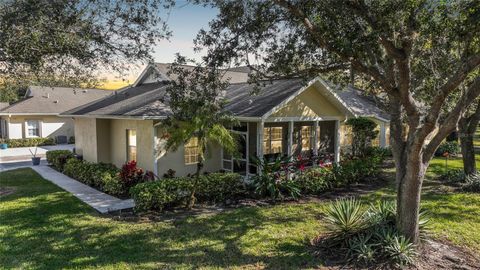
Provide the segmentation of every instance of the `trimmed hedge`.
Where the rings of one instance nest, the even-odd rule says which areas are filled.
[[[93,163],[73,158],[69,158],[64,166],[63,173],[73,178],[90,186],[92,186],[109,194],[114,195],[122,195],[126,192],[115,188],[112,188],[112,186],[119,186],[120,179],[118,176],[120,170],[111,164],[101,163]]]
[[[73,158],[74,154],[69,150],[52,150],[46,152],[46,156],[48,163],[54,167],[59,171],[63,171],[64,166],[68,159]]]
[[[166,178],[152,182],[147,182],[138,184],[130,189],[130,193],[135,202],[137,211],[147,211],[152,210],[161,211],[166,207],[184,205],[188,199],[193,186],[194,179],[187,177],[178,177],[174,178]],[[246,193],[242,178],[239,174],[233,173],[212,173],[201,176],[196,191],[196,197],[199,202],[224,202],[229,199],[239,198]]]
[[[56,145],[55,140],[54,138],[50,138],[46,137],[48,138],[34,138],[14,139],[0,139],[0,143],[5,143],[9,145],[7,146],[11,148],[24,147],[42,146],[49,145]]]

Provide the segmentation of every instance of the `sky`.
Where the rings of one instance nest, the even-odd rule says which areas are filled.
[[[193,49],[193,40],[196,36],[199,30],[203,28],[208,30],[208,24],[218,13],[216,9],[189,4],[184,1],[177,1],[177,5],[171,10],[169,15],[162,17],[166,21],[169,28],[172,32],[172,36],[167,40],[161,40],[154,50],[153,57],[155,62],[166,63],[173,62],[177,52],[189,58],[199,59],[202,54],[195,53]],[[103,87],[113,89],[121,87],[126,84],[125,79],[131,84],[141,72],[144,66],[132,69],[127,76],[127,78],[119,78],[106,75],[107,82]]]

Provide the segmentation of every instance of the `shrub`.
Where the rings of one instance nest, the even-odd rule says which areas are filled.
[[[144,172],[142,168],[137,167],[137,164],[135,160],[128,162],[123,165],[118,176],[118,179],[123,187],[124,193],[127,194],[130,188],[141,182],[150,181],[154,180],[154,174],[148,171]]]
[[[166,173],[163,174],[163,178],[174,178],[176,173],[176,171],[172,169],[168,169]]]
[[[363,117],[359,117],[357,118],[351,118],[346,121],[346,125],[351,126],[352,130],[352,152],[353,156],[358,157],[362,157],[366,155],[366,151],[372,140],[379,134],[375,129],[377,125],[373,120]]]
[[[441,144],[440,145],[437,149],[435,153],[436,156],[442,156],[446,153],[453,156],[457,155],[460,151],[460,147],[458,143],[455,141],[448,141],[450,142],[445,142]]]
[[[327,208],[326,213],[326,220],[329,226],[329,230],[333,233],[338,235],[339,238],[343,241],[348,235],[352,235],[361,230],[365,228],[366,224],[365,216],[365,212],[362,208],[361,203],[357,200],[353,198],[345,199],[337,200],[331,204],[329,208]]]
[[[462,189],[466,191],[473,192],[480,192],[480,173],[477,172],[477,173],[469,175],[465,177],[465,181],[462,186]]]
[[[279,157],[278,157],[272,162],[271,162],[265,158],[261,159],[255,159],[254,161],[261,172],[259,175],[254,176],[253,180],[253,184],[256,194],[262,196],[268,196],[274,201],[281,199],[287,196],[293,197],[294,199],[300,196],[300,190],[296,182],[288,178],[288,176],[292,169],[289,165],[289,160]]]
[[[76,159],[72,158],[68,159],[64,167],[64,173],[69,176],[75,179],[88,185],[93,186],[99,189],[104,191],[109,194],[114,195],[125,195],[129,192],[125,188],[121,183],[118,176],[119,172],[118,168],[111,164],[101,163],[93,163]]]
[[[236,173],[212,173],[201,176],[199,184],[197,189],[196,196],[199,201],[218,202],[224,202],[228,199],[235,199],[245,194],[245,189],[242,176]]]
[[[62,172],[64,168],[64,166],[68,159],[69,159],[74,157],[74,155],[71,151],[67,150],[52,150],[46,152],[46,156],[48,163],[55,167],[58,171]]]
[[[54,145],[56,144],[54,138],[51,138],[48,137],[44,138],[33,138],[13,139],[0,139],[0,143],[7,143],[10,148],[23,147],[43,146],[48,145]]]
[[[440,176],[440,180],[448,184],[460,184],[464,182],[465,180],[465,175],[463,171],[464,170],[456,169],[452,169],[447,171]]]
[[[177,177],[175,178],[165,178],[156,181],[140,183],[130,189],[130,193],[135,201],[137,211],[143,211],[154,210],[161,211],[166,207],[183,205],[187,202],[194,185],[194,179],[190,177]],[[234,173],[212,173],[201,176],[197,188],[197,197],[199,201],[206,202],[219,202],[240,197],[246,192],[243,184],[241,175]]]
[[[376,204],[372,204],[367,210],[357,199],[342,199],[334,202],[326,211],[328,235],[320,244],[327,251],[346,252],[350,261],[356,264],[367,265],[371,264],[372,262],[383,261],[395,267],[402,267],[412,263],[416,255],[415,250],[415,246],[404,237],[399,234],[395,227],[395,220],[396,204],[392,201],[381,201]],[[422,212],[420,219],[420,226],[421,234],[425,229],[425,224],[429,221],[425,217],[425,212]]]
[[[295,180],[297,183],[303,194],[319,194],[331,188],[331,183],[328,182],[328,176],[331,172],[331,168],[324,168],[319,167],[307,169],[303,172],[296,175]]]
[[[135,202],[135,208],[138,212],[153,210],[160,211],[169,206],[174,206],[184,204],[187,200],[190,194],[190,191],[193,187],[193,182],[191,178],[183,177],[179,177],[177,178],[165,178],[157,181],[140,183],[130,189],[130,193]]]

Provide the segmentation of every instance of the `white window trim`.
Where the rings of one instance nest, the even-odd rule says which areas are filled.
[[[41,138],[42,136],[42,129],[43,121],[40,119],[25,119],[24,128],[25,138]],[[37,121],[38,125],[38,136],[30,136],[28,133],[28,128],[29,130],[28,123],[30,121]]]

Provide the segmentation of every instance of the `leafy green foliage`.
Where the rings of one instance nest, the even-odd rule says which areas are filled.
[[[274,201],[282,199],[286,196],[289,196],[295,199],[300,195],[300,190],[297,183],[293,179],[289,179],[289,173],[291,169],[288,165],[289,159],[287,158],[277,157],[273,162],[266,158],[256,158],[255,156],[254,161],[260,173],[252,178],[256,193],[261,196],[268,196]]]
[[[473,192],[480,192],[480,173],[477,172],[477,173],[469,175],[465,177],[465,182],[462,186],[462,189],[466,191]]]
[[[465,172],[464,174],[463,170],[457,169],[450,169],[452,170],[448,170],[445,172],[440,176],[440,180],[448,184],[460,184],[464,182],[465,180]]]
[[[365,220],[365,212],[362,208],[361,202],[353,198],[343,199],[337,200],[333,203],[330,206],[326,211],[326,219],[328,222],[330,232],[336,234],[342,238],[346,238],[350,235],[352,235],[365,228],[366,225]]]
[[[341,199],[333,202],[325,212],[325,219],[327,222],[328,235],[320,244],[321,248],[332,250],[342,250],[346,251],[348,257],[351,262],[364,266],[368,266],[377,262],[385,262],[396,267],[401,267],[412,264],[416,255],[415,246],[397,231],[395,227],[396,213],[396,203],[393,201],[379,201],[367,208],[357,199],[353,198]],[[423,210],[420,216],[421,231],[424,233],[429,220]]]
[[[94,187],[107,193],[115,196],[127,194],[128,190],[126,190],[119,177],[119,169],[112,164],[98,163],[94,163],[81,160],[74,158],[69,158],[64,166],[63,172],[64,174],[86,184]]]
[[[301,194],[320,194],[323,192],[332,188],[334,183],[329,182],[330,177],[329,176],[333,171],[329,168],[316,167],[307,169],[302,172],[295,175],[295,181],[298,185],[301,190]]]
[[[141,183],[131,188],[130,193],[135,202],[137,211],[148,211],[152,210],[159,211],[163,210],[165,207],[180,206],[188,203],[191,190],[195,187],[197,194],[198,201],[213,203],[224,202],[227,200],[234,200],[245,195],[246,191],[243,184],[243,180],[240,175],[233,173],[211,173],[200,177],[197,184],[194,178],[187,177],[165,178],[151,182]]]
[[[368,148],[371,144],[371,141],[378,135],[378,131],[374,130],[378,125],[372,120],[368,118],[362,117],[358,117],[356,118],[351,118],[346,121],[345,125],[351,126],[352,130],[352,155],[355,157],[359,156],[361,157],[365,156]]]
[[[116,70],[122,70],[133,62],[149,60],[152,47],[160,40],[169,35],[160,17],[161,13],[156,10],[163,7],[164,1],[156,0],[134,1],[121,0],[117,1],[91,0],[55,1],[43,0],[35,1],[23,0],[17,1],[8,0],[0,2],[0,62],[2,62],[0,73],[15,77],[24,77],[29,74],[39,74],[50,73],[80,81],[87,81],[92,78],[91,73],[101,67]]]
[[[446,154],[447,153],[451,156],[456,156],[460,151],[460,147],[457,141],[449,141],[441,144],[440,145],[435,153],[437,156],[441,156]]]
[[[46,157],[49,164],[55,167],[58,171],[62,172],[65,164],[66,164],[67,160],[74,157],[74,155],[71,151],[67,150],[52,150],[46,152]]]
[[[10,148],[23,147],[43,146],[48,145],[56,145],[55,140],[56,139],[47,137],[48,138],[33,138],[13,139],[0,139],[0,143],[7,143]]]
[[[234,136],[228,128],[237,124],[238,120],[225,110],[223,109],[226,102],[220,93],[227,87],[228,82],[221,79],[221,70],[214,68],[205,68],[199,65],[189,68],[185,68],[185,64],[193,62],[178,55],[175,63],[171,65],[168,75],[176,77],[167,89],[167,93],[172,114],[166,120],[162,122],[163,133],[162,137],[166,138],[165,151],[175,151],[181,146],[193,139],[197,141],[198,162],[196,168],[194,187],[191,191],[189,204],[186,207],[192,208],[196,200],[195,195],[201,172],[206,158],[207,150],[213,144],[221,146],[225,152],[232,154],[236,157],[237,147],[237,142]]]

